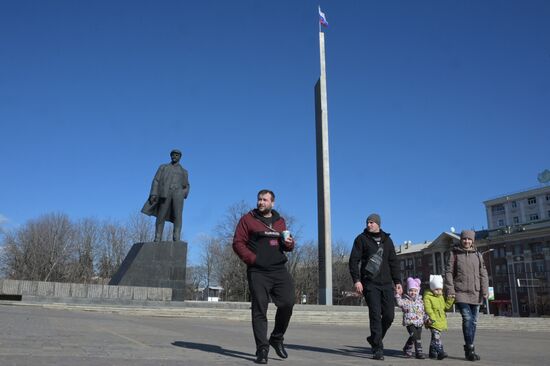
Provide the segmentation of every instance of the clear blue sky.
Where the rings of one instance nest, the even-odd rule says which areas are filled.
[[[304,240],[317,238],[315,137],[313,88],[319,74],[317,1],[0,1],[0,114],[1,134],[0,215],[3,227],[12,229],[44,213],[64,212],[72,218],[91,217],[124,220],[139,209],[147,197],[153,175],[160,164],[169,161],[169,151],[174,147],[183,150],[182,164],[190,171],[191,190],[184,212],[184,238],[191,243],[191,262],[198,258],[197,236],[211,232],[230,204],[244,200],[254,207],[256,191],[268,187],[277,193],[277,206],[298,219]],[[366,216],[373,211],[382,214],[382,228],[392,233],[395,242],[431,240],[451,227],[480,229],[487,224],[482,201],[504,193],[537,186],[536,174],[550,166],[550,2],[542,0],[520,1],[320,1],[330,25],[326,32],[333,238],[350,244],[363,227]]]

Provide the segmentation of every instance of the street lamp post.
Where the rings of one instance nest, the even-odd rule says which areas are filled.
[[[490,315],[489,298],[489,294],[487,294],[487,298],[485,300],[486,302],[487,314]],[[484,255],[490,252],[494,251],[494,248],[491,248],[481,253],[481,254],[482,259]],[[491,273],[490,279],[491,277],[492,279],[493,272],[491,267],[491,263],[490,258],[489,256],[489,266]]]

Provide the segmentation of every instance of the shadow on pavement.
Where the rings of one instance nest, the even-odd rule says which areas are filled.
[[[290,350],[300,350],[313,352],[333,354],[336,355],[341,355],[351,357],[367,358],[371,358],[371,354],[369,350],[363,347],[343,346],[348,348],[325,348],[312,346],[293,344],[289,344],[285,343],[285,347]]]
[[[176,341],[171,344],[174,346],[190,349],[200,350],[206,352],[215,353],[226,356],[243,359],[250,361],[255,361],[255,356],[248,353],[244,353],[239,351],[229,350],[217,345],[190,342],[180,341]]]
[[[289,350],[300,350],[321,353],[325,353],[344,356],[370,359],[372,355],[369,347],[349,346],[345,345],[346,348],[327,348],[295,344],[285,344],[285,347]],[[226,349],[218,345],[180,341],[176,341],[171,344],[174,346],[190,349],[198,350],[246,360],[251,361],[255,361],[255,355],[238,351]],[[405,358],[401,350],[385,349],[383,354],[386,356],[400,358]]]
[[[385,348],[384,351],[384,356],[386,356],[398,358],[406,358],[402,350],[390,349]],[[368,359],[372,357],[372,353],[370,347],[368,347],[346,346],[355,349],[355,352],[362,352],[367,355],[368,355]]]
[[[346,348],[326,348],[311,346],[292,344],[286,344],[285,342],[285,347],[290,350],[301,350],[313,352],[326,353],[351,357],[365,358],[369,359],[372,358],[372,353],[370,347],[366,347],[352,346],[345,345]],[[385,356],[400,358],[405,358],[402,350],[386,349],[385,348],[384,353]]]

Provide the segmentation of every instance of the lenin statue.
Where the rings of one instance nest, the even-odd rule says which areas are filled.
[[[162,164],[158,169],[153,179],[149,197],[142,208],[141,212],[150,216],[156,216],[155,242],[161,242],[165,221],[167,220],[173,223],[173,241],[180,241],[182,225],[182,214],[184,202],[188,195],[190,189],[190,185],[188,179],[188,172],[179,163],[182,153],[178,150],[172,150],[170,154],[171,162],[167,164]]]

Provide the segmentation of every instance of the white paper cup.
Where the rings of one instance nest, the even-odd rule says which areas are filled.
[[[283,241],[286,241],[290,236],[290,231],[286,230],[285,229],[282,233]]]

